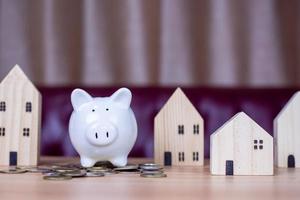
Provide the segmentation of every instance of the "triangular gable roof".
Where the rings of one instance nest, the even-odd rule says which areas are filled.
[[[255,128],[257,128],[261,130],[261,131],[265,133],[269,136],[272,137],[270,134],[259,125],[250,117],[245,113],[244,112],[240,112],[236,114],[232,117],[225,123],[219,128],[210,136],[214,136],[219,134],[217,133],[219,133],[227,126],[237,120],[241,118],[243,118],[247,120],[251,123],[255,125]]]
[[[38,91],[38,90],[35,86],[26,75],[23,71],[20,66],[16,64],[9,72],[1,82],[0,85],[3,85],[8,82],[16,80],[19,81],[24,81],[30,84],[34,90]]]
[[[185,106],[189,106],[193,108],[194,111],[195,109],[195,113],[197,113],[202,120],[202,117],[198,111],[188,98],[182,90],[182,89],[178,87],[173,93],[161,109],[156,116],[156,117],[160,115],[166,108],[167,110],[168,105],[173,101],[179,101],[180,99],[184,101],[183,104]],[[183,101],[179,102],[182,103],[182,102]]]
[[[296,101],[300,102],[300,91],[297,91],[296,93],[292,95],[292,96],[285,105],[280,112],[279,112],[274,121],[277,121],[285,112],[291,105],[292,103]]]

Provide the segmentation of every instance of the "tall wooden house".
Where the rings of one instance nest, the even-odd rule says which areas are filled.
[[[281,167],[290,167],[288,168],[300,167],[300,91],[296,92],[282,110],[274,120],[274,130],[275,162],[276,166]]]
[[[210,166],[211,174],[216,175],[273,175],[273,138],[261,127],[247,115],[243,111],[234,116],[221,127],[212,134],[210,139],[211,143],[210,150]]]
[[[154,151],[155,157],[155,163],[168,166],[168,165],[189,166],[199,166],[203,165],[204,153],[204,129],[203,120],[201,116],[180,88],[177,88],[167,102],[156,116],[154,122],[154,130],[155,128],[154,139],[155,147]]]
[[[22,166],[37,165],[39,153],[39,143],[41,112],[41,96],[39,92],[29,79],[26,76],[19,66],[17,64],[0,83],[0,165],[20,165]]]

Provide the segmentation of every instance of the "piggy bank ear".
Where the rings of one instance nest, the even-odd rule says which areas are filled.
[[[80,106],[93,100],[93,99],[88,93],[81,89],[77,89],[73,90],[73,91],[71,95],[71,102],[74,109],[74,110],[78,110]]]
[[[113,94],[112,94],[111,98],[113,102],[117,103],[120,107],[127,109],[130,107],[131,99],[132,99],[132,95],[129,89],[125,88],[122,88],[118,90]]]

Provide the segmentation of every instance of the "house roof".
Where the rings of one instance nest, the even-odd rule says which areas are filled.
[[[250,117],[245,113],[244,112],[240,112],[236,114],[225,123],[212,134],[211,136],[215,136],[219,134],[225,127],[232,123],[233,123],[238,120],[244,120],[248,121],[248,122],[253,124],[255,128],[259,129],[262,132],[266,134],[272,138],[272,136],[265,130],[259,125]]]
[[[178,87],[170,97],[161,109],[156,116],[157,118],[164,110],[168,109],[169,105],[174,101],[178,101],[181,105],[188,106],[193,109],[202,120],[202,117],[198,111],[185,94],[182,90],[182,89]]]
[[[274,121],[276,121],[292,106],[290,105],[294,103],[295,102],[299,102],[300,104],[300,91],[297,91],[289,100],[278,114],[275,119]]]
[[[34,90],[38,91],[38,90],[28,77],[26,75],[23,71],[20,66],[16,64],[9,72],[1,82],[0,85],[3,85],[12,81],[20,81],[27,82]]]

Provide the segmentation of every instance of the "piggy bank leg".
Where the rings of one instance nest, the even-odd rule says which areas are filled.
[[[126,166],[127,162],[127,156],[123,156],[121,157],[116,157],[110,160],[110,161],[114,166],[121,167]]]
[[[96,161],[93,159],[85,157],[81,157],[80,160],[82,166],[85,167],[91,167],[95,165]]]

